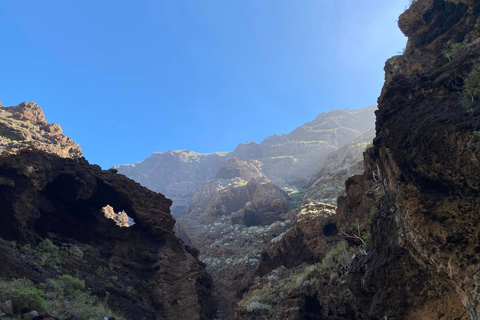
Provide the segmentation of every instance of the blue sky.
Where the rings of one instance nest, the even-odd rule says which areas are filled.
[[[383,84],[385,60],[401,51],[405,46],[406,39],[398,29],[396,20],[409,0],[371,0],[367,1],[339,0],[174,0],[98,1],[84,0],[0,1],[0,37],[2,44],[0,55],[0,98],[4,106],[16,105],[24,101],[34,101],[42,107],[49,122],[59,123],[67,135],[80,145],[87,160],[107,168],[115,165],[141,161],[155,151],[186,149],[199,152],[230,151],[239,143],[262,140],[271,134],[286,133],[312,119],[319,113],[339,108],[356,109],[375,104]]]

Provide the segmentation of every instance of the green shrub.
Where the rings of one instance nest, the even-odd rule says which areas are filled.
[[[480,95],[480,62],[478,59],[473,65],[472,69],[464,81],[464,85],[462,95],[460,102],[461,105],[469,109],[475,103],[475,99]]]
[[[362,237],[365,243],[364,246],[365,250],[367,251],[371,250],[372,247],[371,242],[371,233],[369,232],[367,233]]]
[[[47,311],[57,315],[61,320],[72,319],[102,319],[106,316],[113,317],[119,320],[124,320],[124,318],[113,314],[109,308],[95,296],[86,291],[85,282],[78,278],[68,275],[63,275],[56,278],[48,279],[45,283],[35,285],[31,280],[25,279],[16,279],[9,281],[0,280],[0,298],[3,300],[11,299],[16,310],[20,313],[32,310],[41,311]]]
[[[452,61],[452,57],[461,49],[465,47],[462,43],[456,43],[448,49],[445,49],[441,52],[451,61]]]
[[[464,45],[461,43],[458,43],[454,44],[450,49],[448,53],[450,57],[451,56],[452,56],[456,54],[460,49],[464,48]]]
[[[47,305],[44,298],[44,294],[41,290],[37,289],[33,282],[27,279],[15,279],[10,282],[10,286],[11,290],[10,294],[17,310],[21,311],[36,310],[38,311],[47,309]]]
[[[53,244],[50,239],[45,239],[37,246],[37,250],[40,252],[53,252],[58,251],[58,247]]]

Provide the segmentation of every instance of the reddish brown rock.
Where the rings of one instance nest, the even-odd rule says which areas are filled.
[[[41,108],[34,103],[28,102],[24,102],[17,106],[13,107],[6,107],[0,106],[0,154],[4,154],[9,152],[27,148],[33,148],[57,155],[64,158],[78,158],[82,156],[81,148],[68,137],[62,134],[62,130],[59,124],[48,124]]]
[[[479,245],[479,182],[478,178],[480,153],[476,145],[475,131],[479,129],[479,109],[477,103],[467,108],[460,103],[464,90],[463,86],[480,52],[480,48],[476,42],[480,28],[477,23],[480,6],[477,2],[418,0],[399,19],[399,26],[409,38],[405,53],[386,62],[386,81],[378,102],[375,147],[369,157],[373,164],[370,169],[382,183],[385,194],[372,219],[372,238],[373,250],[369,256],[359,261],[351,275],[351,289],[360,297],[356,305],[365,318],[394,317],[400,319],[476,319],[480,310],[478,294],[475,289],[479,284],[476,274],[480,257],[476,249]],[[459,43],[459,48],[453,54],[451,48]]]
[[[270,293],[280,287],[263,279],[256,284],[261,292],[255,292],[253,286],[237,313],[237,319],[266,319],[274,313],[271,302],[282,305],[282,311],[292,319],[302,319],[301,308],[317,311],[318,319],[368,319],[455,320],[478,319],[480,304],[478,268],[480,260],[480,179],[480,106],[478,93],[470,94],[465,86],[474,77],[479,77],[478,60],[480,53],[480,3],[476,1],[417,0],[399,19],[399,26],[409,38],[405,53],[388,60],[385,67],[386,81],[379,99],[374,146],[365,154],[365,174],[349,178],[346,183],[347,193],[339,202],[337,213],[339,225],[343,228],[351,248],[361,242],[354,234],[357,225],[358,235],[370,229],[371,235],[371,248],[353,257],[343,274],[330,274],[330,281],[322,273],[304,268],[289,278],[278,280],[286,288],[290,279],[302,279],[297,286],[281,299]],[[324,267],[325,257],[320,267]]]

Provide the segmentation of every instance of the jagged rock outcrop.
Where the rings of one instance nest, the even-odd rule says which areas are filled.
[[[116,174],[113,170],[103,171],[99,166],[91,165],[83,158],[68,159],[36,150],[23,150],[0,157],[0,251],[0,278],[26,278],[41,282],[61,272],[71,274],[84,280],[94,294],[105,297],[110,307],[130,319],[210,319],[212,314],[212,303],[210,290],[211,280],[202,263],[189,253],[190,249],[173,234],[175,221],[168,211],[172,202],[160,194],[154,193],[122,175]],[[82,259],[67,260],[61,269],[26,264],[23,257],[16,248],[17,244],[34,246],[47,237],[57,245],[68,243],[85,250]],[[106,217],[101,209],[109,204],[116,213],[124,211],[136,223],[128,227],[119,227],[114,220]]]
[[[120,173],[124,174],[152,190],[162,193],[173,200],[172,213],[176,218],[186,214],[191,199],[197,187],[214,178],[221,164],[234,156],[243,161],[259,160],[258,169],[271,181],[279,187],[304,188],[313,172],[323,163],[329,153],[350,142],[367,130],[373,128],[375,106],[357,110],[335,110],[318,115],[314,121],[309,122],[287,134],[279,134],[270,136],[260,143],[250,142],[238,145],[233,152],[227,153],[200,154],[186,150],[155,153],[144,161],[131,165],[116,166]]]
[[[335,207],[327,204],[315,204],[311,203],[303,206],[297,210],[296,219],[289,230],[270,243],[267,249],[262,252],[260,261],[256,273],[262,277],[275,269],[282,266],[288,268],[292,268],[304,263],[312,264],[320,261],[331,248],[339,242],[337,220],[335,214]]]
[[[231,217],[233,224],[238,224],[250,226],[257,225],[267,225],[280,220],[282,215],[289,211],[288,194],[269,181],[260,171],[260,163],[257,161],[246,162],[233,158],[221,165],[215,179],[206,183],[203,187],[198,188],[193,196],[189,210],[189,216],[194,217],[204,223],[210,223],[214,221],[216,217],[223,216]]]
[[[339,215],[335,213],[335,207],[327,204],[319,204],[309,203],[297,209],[296,219],[292,224],[291,228],[268,244],[268,248],[262,252],[259,264],[257,268],[257,277],[238,305],[236,312],[235,319],[251,320],[284,319],[298,320],[305,319],[355,319],[355,297],[348,285],[349,274],[354,256],[366,254],[362,235],[366,234],[368,216],[362,216],[362,211],[357,211],[358,216],[352,217],[359,222],[359,227],[349,223],[347,219],[339,219]]]
[[[50,153],[52,153],[64,158],[78,158],[82,156],[81,147],[74,143],[70,137],[63,135],[60,125],[47,123],[45,116],[41,108],[33,102],[23,102],[17,106],[11,107],[4,107],[0,105],[0,154],[3,154],[25,148],[30,147]]]

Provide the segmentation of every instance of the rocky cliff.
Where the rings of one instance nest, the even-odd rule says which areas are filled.
[[[25,148],[32,147],[46,152],[55,154],[61,157],[65,158],[69,157],[74,158],[78,158],[82,156],[81,148],[73,142],[71,138],[63,135],[60,125],[47,123],[42,109],[34,103],[28,102],[24,102],[17,106],[11,107],[4,107],[0,105],[0,154]]]
[[[29,127],[46,126],[41,109],[32,104],[23,104],[19,107],[1,109],[16,121],[8,122],[12,129],[3,123],[3,132],[18,132],[19,136],[33,132],[27,148],[19,140],[11,150],[0,155],[0,276],[0,297],[13,297],[14,310],[7,308],[9,313],[20,313],[35,307],[37,311],[49,311],[65,318],[68,313],[71,320],[84,313],[80,318],[96,318],[88,311],[102,300],[111,310],[128,319],[210,319],[212,315],[211,279],[205,270],[205,265],[196,259],[198,253],[186,246],[173,232],[175,220],[168,211],[172,201],[160,194],[153,192],[113,170],[104,171],[98,166],[90,164],[76,152],[68,153],[64,150],[77,150],[72,142],[69,149],[56,145],[57,141],[70,141],[61,136],[57,140],[48,133],[36,142],[35,135],[43,129]],[[65,290],[65,300],[53,301],[52,296],[57,296],[60,289]],[[5,312],[3,300],[0,307]],[[80,311],[80,301],[85,304]]]
[[[348,245],[330,250],[319,262],[286,270],[267,268],[270,273],[257,281],[239,305],[236,319],[269,319],[280,312],[271,306],[282,305],[280,313],[293,319],[479,319],[478,268],[480,259],[479,194],[479,160],[480,93],[478,89],[480,74],[478,58],[480,54],[480,1],[416,0],[399,19],[399,26],[409,39],[403,55],[389,59],[385,65],[386,81],[379,98],[374,146],[365,153],[365,174],[349,178],[346,183],[346,196],[338,199],[337,222],[342,237]]]
[[[180,217],[187,213],[188,206],[195,190],[209,180],[213,179],[222,163],[233,157],[246,161],[255,160],[259,161],[259,170],[272,182],[282,188],[305,188],[311,175],[318,167],[322,165],[329,153],[352,141],[366,131],[373,128],[375,106],[357,110],[335,110],[318,115],[314,121],[309,122],[287,134],[270,136],[260,143],[250,142],[238,145],[233,152],[227,153],[200,154],[188,151],[173,151],[156,153],[142,162],[131,165],[115,166],[117,170],[152,190],[163,193],[173,200],[172,212],[175,217]]]
[[[480,156],[476,133],[479,128],[478,85],[478,67],[480,26],[479,21],[480,5],[479,1],[458,1],[418,0],[399,19],[399,26],[409,39],[404,55],[390,59],[386,65],[386,81],[380,97],[377,117],[374,160],[378,168],[375,172],[384,185],[386,193],[372,220],[372,234],[374,253],[357,265],[355,271],[358,275],[357,289],[367,291],[362,312],[373,317],[393,316],[414,319],[478,319],[480,310],[477,271],[479,261],[479,199],[478,160]]]

